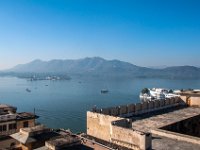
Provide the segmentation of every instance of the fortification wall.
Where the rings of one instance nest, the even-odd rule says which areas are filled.
[[[181,100],[185,102],[188,106],[193,106],[200,107],[200,97],[199,96],[195,96],[183,95],[185,96],[180,96]]]
[[[163,100],[157,100],[146,102],[133,104],[123,105],[115,107],[106,108],[100,109],[96,109],[92,111],[95,112],[107,115],[113,116],[126,117],[134,115],[146,113],[163,109],[177,106],[182,105],[186,103],[186,99],[184,102],[181,98],[178,97],[174,97],[176,98],[172,98]],[[198,100],[194,101],[197,102],[197,101]]]
[[[200,107],[200,97],[195,97],[191,96],[190,98],[189,96],[190,106],[196,106]]]
[[[87,112],[87,134],[94,137],[122,146],[133,149],[139,149],[144,150],[151,147],[151,134],[132,130],[133,129],[129,128],[131,123],[127,120],[119,117],[117,117],[101,114],[96,113],[92,112]]]
[[[111,122],[114,121],[118,120],[123,119],[123,118],[111,116],[106,115],[102,114],[95,113],[91,112],[87,112],[87,134],[93,136],[97,138],[102,139],[106,141],[110,141],[110,135],[111,129],[110,131]]]
[[[143,150],[150,149],[151,147],[151,134],[145,134],[141,132],[132,130],[133,129],[124,128],[117,126],[111,126],[112,133],[111,136],[111,142],[116,144],[119,145],[130,148],[135,150],[136,149]]]

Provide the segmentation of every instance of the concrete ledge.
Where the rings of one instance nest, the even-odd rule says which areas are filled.
[[[191,143],[200,145],[200,138],[187,135],[173,132],[160,129],[154,129],[150,131],[152,132],[150,133],[165,137],[178,140],[181,141],[189,142]]]

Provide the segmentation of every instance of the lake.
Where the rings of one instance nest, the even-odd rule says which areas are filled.
[[[145,87],[157,87],[173,89],[177,89],[200,88],[200,80],[181,80],[159,79],[124,79],[120,80],[114,79],[109,79],[90,78],[84,79],[72,78],[71,80],[57,81],[27,81],[26,79],[22,79],[11,77],[0,77],[0,103],[4,103],[12,105],[17,107],[19,112],[23,111],[34,112],[34,107],[36,111],[36,114],[40,116],[40,117],[37,121],[48,126],[52,128],[59,128],[70,129],[74,132],[86,132],[86,111],[92,109],[92,107],[97,106],[97,108],[115,106],[122,104],[127,104],[132,103],[139,102],[139,94],[141,90]],[[106,94],[101,94],[101,89],[107,89],[110,91]],[[31,92],[26,91],[27,88],[31,90]]]

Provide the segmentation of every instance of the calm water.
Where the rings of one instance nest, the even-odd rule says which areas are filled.
[[[187,88],[200,88],[200,80],[178,80],[156,79],[146,79],[118,80],[86,79],[74,79],[67,81],[35,81],[31,82],[24,79],[20,79],[11,77],[0,77],[0,103],[5,103],[13,105],[18,107],[18,111],[26,111],[33,112],[34,108],[36,109],[36,114],[40,116],[38,122],[45,124],[50,127],[55,128],[61,128],[70,129],[75,132],[81,131],[85,131],[86,125],[86,111],[91,109],[95,105],[98,107],[105,107],[137,102],[139,101],[139,92],[145,87],[160,87],[176,89]],[[100,90],[104,88],[110,89],[108,94],[101,94]],[[26,91],[28,87],[31,91],[30,93]]]

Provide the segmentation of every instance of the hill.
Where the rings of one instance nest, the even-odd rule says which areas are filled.
[[[137,66],[127,62],[125,62],[118,60],[106,60],[102,58],[98,57],[91,57],[93,58],[88,58],[73,60],[51,60],[49,61],[35,60],[29,63],[25,64],[21,64],[14,67],[8,70],[4,71],[4,73],[12,73],[16,74],[33,73],[38,73],[43,74],[41,73],[62,74],[67,74],[71,76],[76,75],[97,76],[122,77],[131,77],[150,78],[148,77],[154,78],[158,78],[156,77],[163,78],[186,78],[195,79],[200,78],[200,68],[192,66],[183,66],[169,67],[162,69],[155,69]]]

